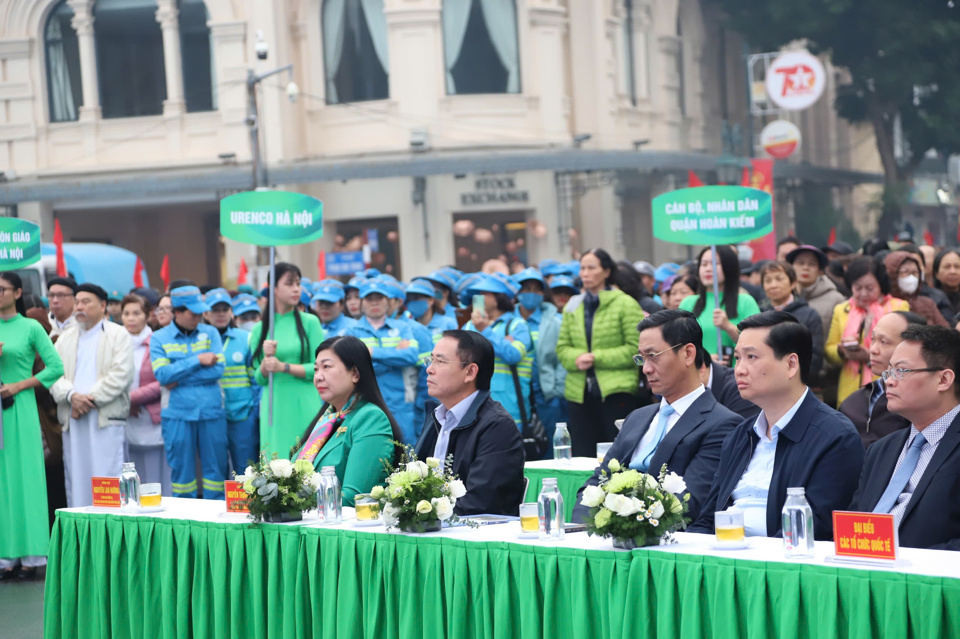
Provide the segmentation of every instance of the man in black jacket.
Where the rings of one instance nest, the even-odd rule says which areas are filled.
[[[466,488],[466,494],[457,500],[455,511],[458,515],[491,514],[518,515],[523,496],[525,456],[520,432],[510,414],[497,402],[490,397],[490,383],[494,370],[494,348],[487,339],[475,331],[447,330],[436,345],[428,361],[427,376],[427,393],[438,402],[426,402],[426,420],[415,450],[418,458],[436,457],[445,461],[452,455],[452,472],[460,477]]]
[[[742,396],[758,405],[762,410],[756,420],[746,420],[734,429],[724,442],[716,476],[699,517],[688,531],[713,534],[715,513],[734,505],[744,513],[745,528],[748,535],[776,537],[782,535],[782,511],[788,488],[803,487],[814,516],[814,538],[828,541],[833,537],[832,512],[845,507],[855,492],[865,452],[856,430],[847,418],[819,401],[806,385],[812,346],[809,330],[793,316],[782,311],[767,311],[748,318],[738,324],[740,334],[735,351],[737,363],[735,375]]]

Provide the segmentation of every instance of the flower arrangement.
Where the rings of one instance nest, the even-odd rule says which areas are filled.
[[[316,472],[312,463],[305,460],[299,460],[292,462],[287,459],[280,459],[275,452],[272,459],[268,460],[262,451],[259,460],[256,464],[247,467],[242,475],[236,475],[235,480],[243,483],[243,487],[248,496],[247,505],[251,517],[255,522],[270,521],[275,522],[300,520],[304,511],[316,508],[316,492],[319,488],[321,475]]]
[[[661,540],[672,541],[671,533],[686,527],[688,520],[683,516],[688,509],[689,494],[683,494],[687,487],[682,478],[675,473],[667,474],[666,465],[662,466],[658,479],[633,469],[625,468],[615,459],[611,459],[608,464],[611,475],[602,469],[599,485],[585,488],[580,501],[591,509],[586,524],[588,534],[613,538],[615,547],[625,548],[658,545]]]
[[[388,476],[384,486],[376,485],[371,491],[371,497],[379,502],[381,515],[387,528],[398,527],[405,532],[422,532],[439,530],[442,521],[453,523],[462,522],[470,526],[470,521],[460,519],[454,512],[455,501],[467,494],[464,484],[447,470],[438,458],[428,457],[425,462],[418,460],[411,447],[405,447],[400,462],[395,469],[385,461]]]

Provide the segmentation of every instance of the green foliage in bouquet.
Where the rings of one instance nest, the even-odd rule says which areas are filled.
[[[243,483],[243,487],[248,496],[247,505],[252,519],[256,522],[262,522],[266,514],[288,513],[294,515],[316,508],[316,495],[320,482],[320,474],[316,472],[312,463],[305,460],[290,461],[278,458],[276,451],[269,461],[261,450],[258,462],[246,468],[242,475],[236,475],[235,480]]]
[[[672,533],[686,527],[688,520],[684,515],[688,509],[689,494],[683,494],[687,487],[682,478],[674,473],[667,474],[666,463],[662,467],[658,478],[627,468],[622,468],[617,459],[611,459],[607,466],[612,474],[608,476],[606,470],[602,471],[599,486],[587,486],[582,495],[582,503],[590,508],[586,524],[588,534],[611,538],[622,542],[631,540],[637,547],[659,545],[661,539],[671,540]]]
[[[374,486],[370,495],[380,503],[380,513],[387,528],[397,527],[407,532],[423,532],[440,521],[455,523],[462,522],[471,526],[470,520],[461,520],[454,512],[455,501],[466,494],[465,486],[458,478],[445,469],[452,467],[452,456],[448,457],[447,468],[438,458],[428,457],[425,462],[417,459],[412,447],[404,446],[400,462],[395,467],[384,461],[388,476],[384,486]]]

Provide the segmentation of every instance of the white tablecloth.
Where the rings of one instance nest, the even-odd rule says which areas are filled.
[[[525,463],[525,468],[547,470],[565,470],[586,471],[593,472],[599,464],[595,457],[572,457],[568,463],[550,459],[546,460],[529,461]]]

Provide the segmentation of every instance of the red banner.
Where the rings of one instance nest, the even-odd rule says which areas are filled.
[[[770,194],[773,201],[774,189],[773,173],[774,169],[774,161],[769,159],[751,159],[752,173],[749,177],[745,168],[742,185],[762,190]],[[771,202],[771,214],[773,218],[773,231],[767,235],[751,241],[749,245],[753,251],[752,261],[756,262],[760,260],[776,260],[777,244],[775,217],[775,201]]]
[[[65,261],[63,246],[63,238],[59,220],[55,218],[55,225],[53,239],[56,249],[56,271],[58,277],[67,277],[68,273]]]
[[[248,269],[244,258],[240,258],[240,265],[237,280],[237,285],[247,284]]]
[[[896,560],[898,549],[895,520],[893,515],[873,513],[833,511],[835,550],[837,556],[890,560]]]
[[[164,284],[164,290],[169,289],[170,280],[169,263],[169,255],[165,253],[160,270],[160,276],[161,280]]]
[[[143,265],[138,255],[136,262],[133,277],[133,282],[134,286],[139,288],[144,286],[143,278],[142,277]]]
[[[92,486],[93,506],[101,507],[120,508],[119,479],[106,477],[92,477]]]

